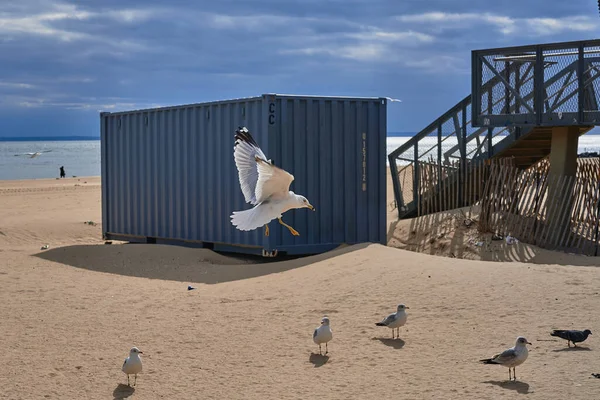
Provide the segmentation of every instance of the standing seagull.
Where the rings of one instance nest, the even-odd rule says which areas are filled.
[[[525,337],[519,336],[516,341],[515,346],[495,355],[488,359],[479,360],[482,364],[495,364],[502,365],[509,368],[509,382],[511,379],[511,367],[513,370],[513,377],[516,382],[516,367],[522,364],[528,358],[528,350],[526,346],[528,344],[532,345]]]
[[[288,189],[294,179],[293,175],[273,165],[267,158],[251,135],[246,127],[239,127],[235,134],[234,159],[238,170],[240,186],[246,201],[255,207],[242,211],[236,211],[231,215],[232,223],[238,229],[244,231],[252,230],[265,225],[265,236],[269,235],[268,223],[275,218],[295,236],[300,236],[296,230],[282,221],[282,214],[291,209],[304,208],[315,209],[304,196],[298,195]]]
[[[550,335],[555,337],[559,337],[568,341],[568,347],[570,347],[570,343],[573,342],[575,348],[577,342],[582,342],[586,340],[588,336],[593,333],[588,329],[587,329],[583,331],[577,330],[554,330]]]
[[[45,150],[43,151],[33,152],[18,154],[13,155],[16,156],[31,156],[28,158],[34,158],[41,155],[43,153],[51,152],[53,150]]]
[[[134,385],[135,387],[137,379],[137,375],[142,371],[142,361],[139,355],[144,353],[134,346],[130,350],[129,356],[125,360],[122,366],[122,371],[127,374],[128,386],[130,386],[129,377],[130,373],[135,375]]]
[[[314,330],[313,335],[313,341],[319,345],[319,354],[322,355],[321,345],[324,343],[326,344],[326,350],[325,354],[328,354],[328,350],[327,343],[332,340],[333,335],[330,326],[330,321],[328,317],[324,316],[321,321],[321,325]]]
[[[399,304],[397,307],[397,312],[390,314],[381,321],[374,324],[377,326],[386,326],[392,329],[392,339],[394,339],[394,329],[397,328],[398,336],[399,339],[399,328],[406,323],[407,319],[406,309],[408,309],[411,307],[408,307],[403,304]]]

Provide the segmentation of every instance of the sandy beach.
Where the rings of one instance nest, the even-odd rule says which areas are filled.
[[[543,399],[600,399],[600,381],[590,374],[600,372],[598,313],[600,309],[600,272],[598,259],[540,250],[531,245],[495,243],[493,248],[473,246],[477,233],[458,224],[455,212],[396,223],[393,209],[388,213],[390,246],[374,245],[349,246],[324,255],[274,262],[253,258],[216,254],[208,250],[159,245],[104,244],[101,237],[100,178],[99,177],[0,182],[0,399],[314,399],[479,399],[512,398]],[[528,360],[516,369],[517,382],[508,382],[508,368],[477,363],[511,346],[520,334],[532,342]],[[120,366],[133,345],[141,349],[144,368],[134,389],[129,387]],[[391,340],[391,330],[374,324],[393,311],[400,302],[409,306],[407,324],[400,329],[400,339]],[[324,314],[329,316],[334,336],[327,357],[320,357],[311,336]],[[552,329],[587,329],[594,333],[578,349],[568,348],[566,341],[548,335]],[[389,185],[388,204],[394,199]]]

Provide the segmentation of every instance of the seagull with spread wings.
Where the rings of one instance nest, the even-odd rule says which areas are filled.
[[[15,156],[29,156],[30,158],[34,158],[41,155],[43,153],[51,152],[53,150],[42,150],[44,151],[32,152],[19,154],[15,154]]]
[[[249,231],[265,225],[265,236],[269,235],[268,223],[275,218],[295,236],[299,236],[298,232],[292,227],[282,221],[282,214],[290,209],[307,208],[315,211],[315,209],[305,197],[294,193],[289,187],[295,177],[284,170],[273,165],[260,148],[246,127],[239,127],[235,134],[234,158],[238,171],[240,185],[246,202],[255,207],[242,211],[234,211],[231,217],[232,223],[238,230]]]

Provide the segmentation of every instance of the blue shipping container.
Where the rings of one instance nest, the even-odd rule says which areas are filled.
[[[386,244],[386,98],[324,97],[266,94],[258,97],[113,113],[101,112],[102,212],[103,237],[107,240],[122,240],[134,242],[183,244],[211,248],[215,250],[267,255],[288,254],[314,254],[328,251],[340,245],[369,242]],[[284,213],[282,219],[298,231],[301,236],[294,236],[275,219],[269,224],[270,235],[266,237],[263,227],[252,231],[239,231],[230,223],[231,212],[252,208],[244,200],[233,155],[235,129],[246,126],[266,155],[276,165],[295,176],[289,190],[305,196],[316,209],[316,213],[304,208]]]

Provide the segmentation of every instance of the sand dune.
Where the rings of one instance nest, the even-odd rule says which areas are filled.
[[[546,250],[526,243],[507,244],[504,240],[495,240],[491,233],[479,233],[476,222],[479,218],[477,207],[472,210],[465,208],[458,210],[454,210],[391,223],[390,232],[388,236],[388,245],[396,248],[445,257],[475,260],[507,262],[520,262],[540,264],[549,264],[591,266],[597,266],[600,262],[599,258]],[[473,221],[469,226],[465,226],[465,220]]]
[[[216,254],[207,250],[158,245],[102,244],[99,225],[87,225],[85,221],[101,222],[99,182],[89,178],[85,187],[76,179],[57,181],[0,182],[0,351],[2,363],[0,399],[132,398],[149,399],[266,399],[359,399],[382,398],[407,399],[470,399],[527,397],[533,399],[600,398],[600,380],[590,376],[600,371],[596,333],[576,350],[548,334],[552,329],[587,328],[599,332],[595,317],[600,309],[600,269],[567,264],[584,264],[580,256],[544,254],[532,247],[534,263],[498,262],[441,257],[377,245],[349,246],[324,255],[285,261],[276,261]],[[519,334],[533,342],[528,360],[515,371],[520,382],[507,383],[508,369],[476,362],[512,345]],[[134,388],[128,388],[120,366],[134,344],[143,351],[144,370]],[[318,356],[311,335],[323,315],[329,315],[334,336],[327,358]],[[374,326],[401,302],[409,306],[407,324],[400,329],[400,340],[392,340],[390,329]],[[412,230],[390,221],[391,236]],[[590,266],[598,261],[586,259]]]

